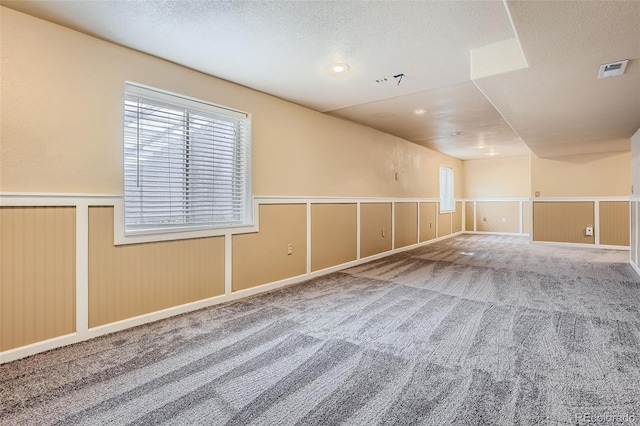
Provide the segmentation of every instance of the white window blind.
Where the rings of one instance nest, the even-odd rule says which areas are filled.
[[[125,232],[156,231],[173,230],[177,228],[219,228],[246,225],[251,222],[251,145],[250,118],[247,114],[191,99],[127,83],[124,104],[124,176]]]
[[[449,167],[444,166],[440,166],[439,180],[440,190],[440,213],[451,212],[455,211],[454,186],[454,176],[453,169]]]

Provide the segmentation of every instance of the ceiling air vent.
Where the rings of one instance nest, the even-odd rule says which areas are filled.
[[[598,77],[599,79],[617,76],[622,75],[624,72],[628,62],[628,60],[622,60],[606,64],[602,64],[599,69]]]

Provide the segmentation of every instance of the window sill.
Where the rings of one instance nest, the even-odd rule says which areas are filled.
[[[246,233],[257,232],[258,228],[254,215],[252,224],[248,224],[218,228],[211,228],[207,227],[197,228],[179,228],[135,231],[127,233],[125,232],[124,215],[124,204],[123,200],[119,200],[115,203],[114,216],[114,245],[121,245],[180,240],[221,236]]]

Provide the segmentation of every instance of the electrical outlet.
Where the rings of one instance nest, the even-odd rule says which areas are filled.
[[[483,217],[482,220],[483,222],[487,222],[487,217]]]
[[[501,220],[502,223],[506,223],[506,221],[507,221],[505,217],[504,216]]]
[[[588,236],[593,236],[593,227],[589,225],[587,225],[585,229],[585,235]]]
[[[292,255],[293,253],[293,244],[289,243],[287,246],[287,255]]]

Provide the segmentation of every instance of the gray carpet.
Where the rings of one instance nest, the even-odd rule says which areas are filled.
[[[0,366],[0,425],[56,424],[61,425],[338,425],[531,425],[640,424],[640,281],[627,262],[629,252],[529,245],[528,240],[513,236],[461,236],[369,263],[280,290],[128,330]]]

